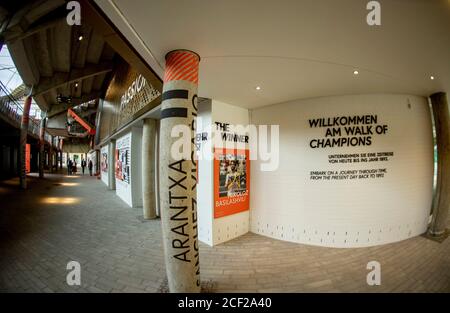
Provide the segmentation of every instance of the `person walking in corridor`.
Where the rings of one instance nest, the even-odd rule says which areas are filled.
[[[92,174],[93,164],[91,158],[88,163],[88,167],[90,176],[92,176]]]
[[[84,174],[86,165],[86,161],[87,160],[83,159],[81,160],[82,174],[83,176]]]
[[[71,175],[72,173],[72,168],[73,164],[71,159],[69,158],[67,162],[67,165],[68,175]]]

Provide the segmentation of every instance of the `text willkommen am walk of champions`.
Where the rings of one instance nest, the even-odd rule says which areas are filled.
[[[349,146],[370,146],[372,143],[372,136],[376,134],[383,135],[388,131],[387,125],[379,125],[377,115],[357,115],[355,116],[344,116],[323,118],[309,119],[309,124],[310,128],[326,128],[325,138],[315,138],[310,141],[310,147],[313,148],[342,147]]]

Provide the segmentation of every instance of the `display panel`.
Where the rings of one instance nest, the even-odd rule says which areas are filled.
[[[235,149],[231,150],[227,150],[220,148],[215,148],[214,157],[214,218],[218,218],[249,210],[249,195],[250,173],[249,150],[241,150]]]
[[[426,231],[431,207],[433,174],[433,147],[430,111],[426,98],[407,95],[351,95],[299,100],[254,110],[252,114],[252,123],[258,125],[279,124],[279,167],[273,171],[261,171],[262,160],[252,161],[251,228],[253,232],[282,240],[332,247],[358,247],[371,246],[393,242],[419,235]]]
[[[124,183],[130,184],[130,162],[131,136],[127,136],[122,138],[116,142],[115,161],[116,159],[115,170],[115,177],[121,181],[126,182]]]

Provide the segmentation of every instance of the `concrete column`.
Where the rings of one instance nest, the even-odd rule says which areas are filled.
[[[69,171],[68,167],[67,162],[69,159],[69,154],[70,153],[66,152],[66,168],[67,166],[66,171],[68,175],[68,169]]]
[[[6,172],[4,168],[3,151],[3,144],[0,144],[0,179],[3,178],[5,172]]]
[[[160,209],[160,156],[160,134],[160,120],[156,120],[156,133],[155,137],[156,145],[155,143],[156,149],[156,157],[155,155],[156,161],[155,169],[156,179],[155,191],[156,195],[155,197],[156,203],[156,214],[157,216],[161,216]]]
[[[29,113],[31,105],[32,98],[31,96],[27,96],[24,103],[23,112],[21,123],[20,140],[20,144],[19,148],[20,154],[20,185],[22,189],[26,189],[27,186],[26,181],[26,151],[27,137],[29,121]]]
[[[116,140],[112,138],[108,146],[108,177],[109,183],[108,185],[110,190],[114,190],[116,189],[115,176],[115,165],[116,167],[115,160]]]
[[[11,176],[15,176],[16,175],[15,158],[15,147],[14,145],[10,145],[9,154],[9,158],[10,164],[9,162],[10,168],[10,174]]]
[[[59,155],[60,167],[59,165],[60,169],[61,171],[63,167],[63,152],[61,149]]]
[[[39,177],[42,178],[44,177],[45,153],[44,155],[45,143],[45,134],[46,120],[45,118],[41,116],[40,127],[39,147]]]
[[[161,129],[160,136],[165,139],[161,141],[160,162],[160,172],[161,216],[166,269],[167,273],[169,288],[171,292],[200,292],[200,274],[197,227],[196,177],[197,165],[193,140],[195,136],[195,119],[197,115],[197,97],[199,56],[194,52],[183,50],[177,50],[167,53],[163,89],[161,112]],[[172,146],[180,143],[180,138],[172,138],[171,133],[176,126],[176,134],[184,130],[187,151],[182,151],[184,155],[175,155],[171,154]]]
[[[21,154],[20,141],[19,144],[15,150],[15,156],[14,154],[15,160],[15,169],[16,175],[20,177],[21,173]]]
[[[449,108],[446,94],[441,92],[442,93],[436,93],[430,96],[434,118],[437,143],[437,153],[438,157],[437,174],[436,198],[431,224],[429,229],[429,233],[434,236],[440,236],[445,235],[450,205],[450,123]]]
[[[100,160],[101,156],[100,154],[100,150],[95,150],[95,164],[92,164],[95,166],[94,171],[95,175],[100,174]]]
[[[51,141],[49,155],[49,160],[50,172],[53,173],[54,171],[54,140],[54,136],[51,136]]]
[[[156,125],[156,120],[148,118],[144,120],[142,142],[142,185],[143,213],[144,219],[152,219],[156,218],[155,179],[155,147]]]

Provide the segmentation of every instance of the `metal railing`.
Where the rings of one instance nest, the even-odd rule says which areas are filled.
[[[18,100],[10,95],[3,83],[0,80],[0,114],[7,118],[11,123],[19,128],[21,127],[22,113],[23,115],[23,109]],[[28,128],[28,132],[37,136],[38,138],[40,135],[40,121],[30,116]],[[45,132],[44,136],[44,140],[50,144],[54,145],[54,143],[51,143],[51,135]]]

